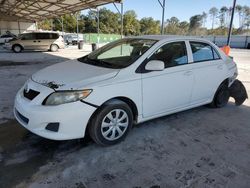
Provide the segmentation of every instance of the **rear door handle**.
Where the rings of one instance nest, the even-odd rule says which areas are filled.
[[[32,41],[35,42],[37,41]]]
[[[40,42],[39,40],[38,42]]]
[[[185,76],[189,76],[192,75],[192,71],[186,71],[184,74]]]

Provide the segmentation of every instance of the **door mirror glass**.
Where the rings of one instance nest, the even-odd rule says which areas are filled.
[[[146,65],[145,69],[151,71],[160,71],[164,70],[165,66],[164,62],[159,60],[153,60],[149,61]]]

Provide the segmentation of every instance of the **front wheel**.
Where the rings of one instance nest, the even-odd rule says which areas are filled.
[[[52,44],[50,48],[50,51],[54,52],[58,51],[59,47],[55,44]]]
[[[132,126],[133,120],[133,114],[129,106],[125,103],[121,101],[115,101],[105,105],[100,109],[92,119],[90,124],[89,131],[91,137],[97,144],[105,146],[110,145],[112,145],[118,143],[123,140]]]
[[[19,45],[17,44],[12,47],[14,48],[12,48],[15,53],[20,53],[22,51],[22,47]]]

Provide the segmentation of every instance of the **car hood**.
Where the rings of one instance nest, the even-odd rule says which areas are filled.
[[[115,69],[105,68],[87,64],[79,62],[80,61],[75,60],[72,60],[56,64],[43,69],[32,75],[32,80],[38,83],[46,86],[56,90],[65,90],[80,89],[86,87],[91,84],[112,78],[116,76],[119,71],[119,70]]]

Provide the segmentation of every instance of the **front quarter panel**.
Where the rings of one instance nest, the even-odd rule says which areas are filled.
[[[124,69],[124,71],[120,71],[118,75],[111,82],[110,80],[103,84],[98,86],[92,86],[93,92],[83,101],[99,106],[103,105],[106,101],[119,97],[123,97],[127,98],[131,100],[136,104],[138,112],[138,115],[141,115],[142,110],[142,106],[141,81],[141,75],[139,74],[135,74],[135,73],[128,75]]]

